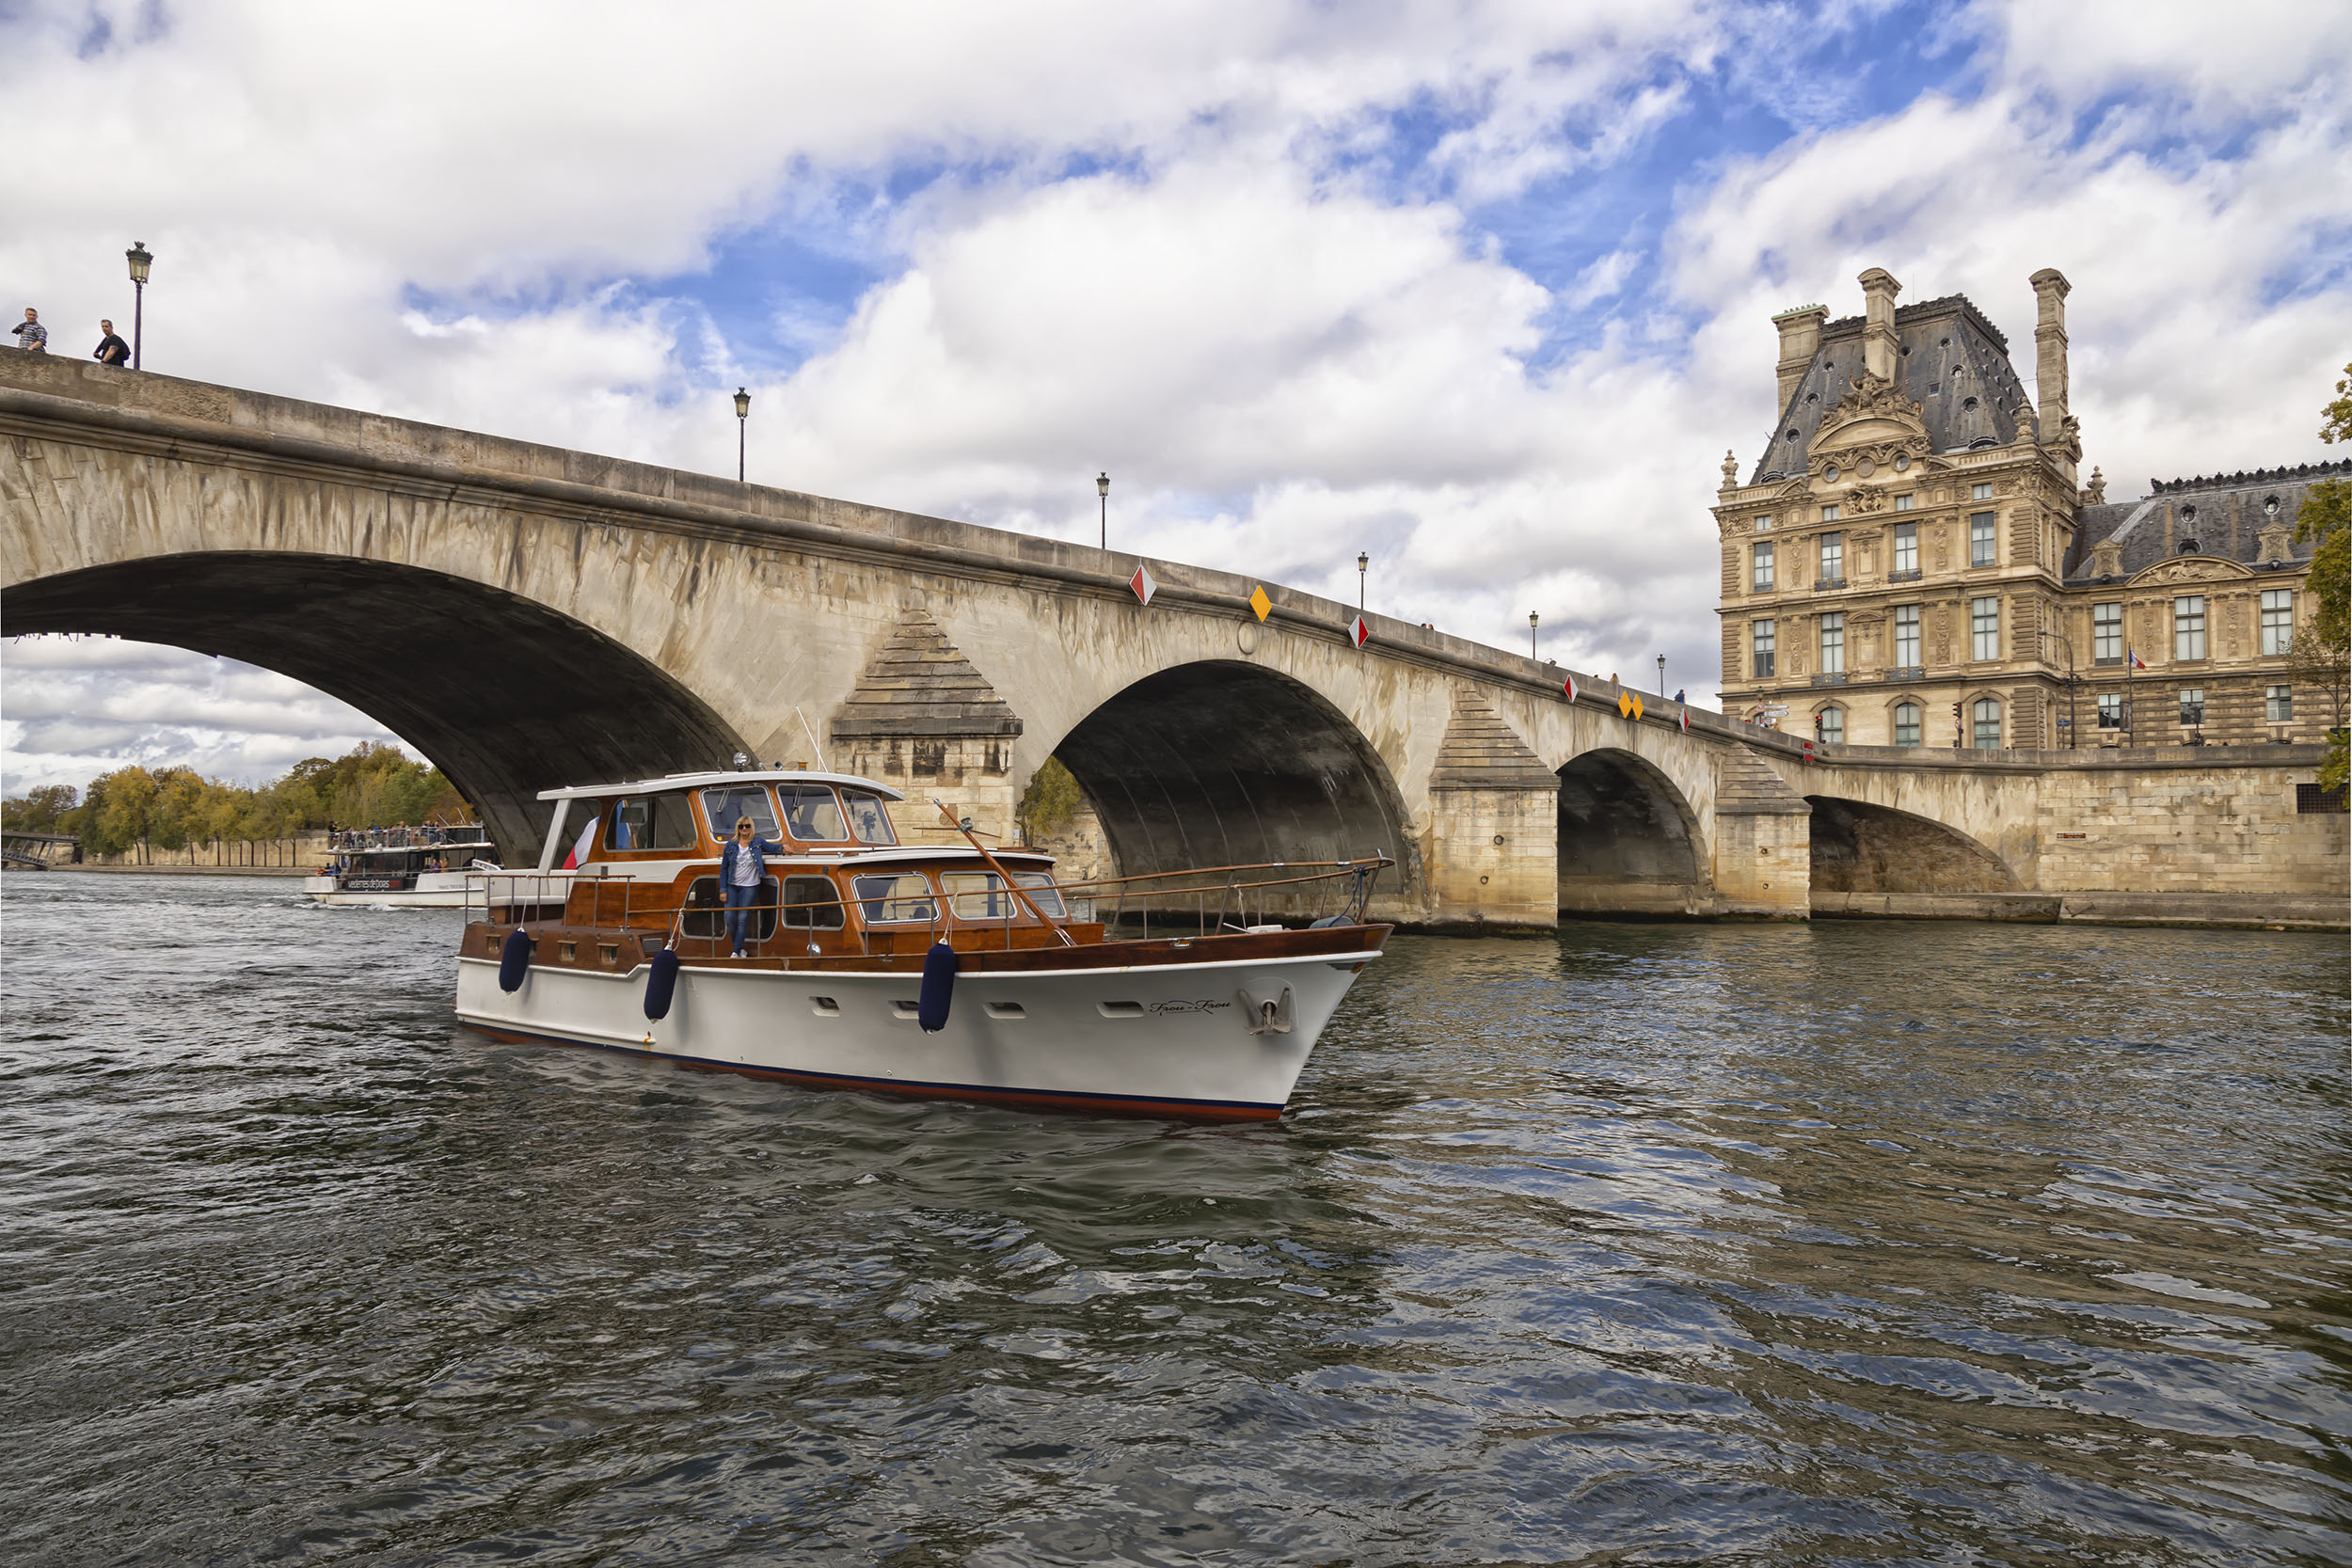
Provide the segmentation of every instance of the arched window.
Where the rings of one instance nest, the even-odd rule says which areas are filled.
[[[1845,739],[1845,714],[1842,708],[1829,705],[1815,715],[1815,731],[1817,740],[1829,744],[1842,744]]]
[[[1893,731],[1894,744],[1899,747],[1916,747],[1922,744],[1922,709],[1918,704],[1905,700],[1895,707],[1893,718]]]
[[[1981,750],[1996,750],[2002,747],[2002,727],[2000,704],[1995,698],[1986,697],[1978,700],[1973,706],[1973,747]]]

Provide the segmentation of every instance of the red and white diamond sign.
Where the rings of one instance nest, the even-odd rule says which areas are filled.
[[[1131,588],[1142,605],[1148,606],[1156,591],[1156,582],[1145,567],[1139,563],[1129,582]]]
[[[1572,673],[1564,680],[1564,692],[1568,703],[1573,704],[1579,699],[1580,689]]]
[[[1686,706],[1681,709],[1678,719],[1680,729],[1687,734],[1690,728],[1690,721],[1689,710]]]
[[[1354,621],[1351,627],[1351,636],[1356,646],[1359,649],[1365,644],[1371,634],[1371,628],[1360,613]]]

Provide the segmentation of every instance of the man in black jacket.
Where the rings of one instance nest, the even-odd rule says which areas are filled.
[[[93,352],[93,357],[109,366],[119,368],[126,364],[130,356],[129,345],[115,333],[111,321],[102,319],[100,324],[103,337]]]

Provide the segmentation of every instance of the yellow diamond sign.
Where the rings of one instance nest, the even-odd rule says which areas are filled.
[[[1642,718],[1645,710],[1641,696],[1630,691],[1622,691],[1617,704],[1621,716],[1638,721]]]
[[[1256,586],[1248,602],[1261,623],[1264,622],[1270,613],[1272,602],[1262,586]]]
[[[1631,717],[1638,721],[1643,718],[1645,710],[1643,701],[1639,694],[1631,694]]]

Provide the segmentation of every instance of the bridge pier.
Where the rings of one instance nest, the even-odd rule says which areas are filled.
[[[1813,806],[1744,746],[1724,749],[1716,759],[1714,880],[1718,913],[1791,919],[1811,918],[1812,839]]]

